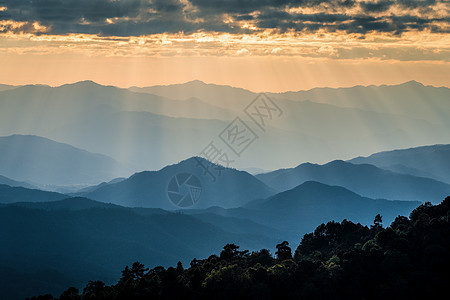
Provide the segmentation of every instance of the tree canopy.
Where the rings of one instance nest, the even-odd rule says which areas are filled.
[[[277,250],[274,258],[267,249],[252,252],[241,250],[234,244],[227,244],[219,255],[212,255],[205,259],[194,259],[186,270],[180,261],[176,267],[147,269],[143,264],[137,262],[122,271],[122,276],[117,284],[108,286],[98,281],[90,281],[80,294],[75,287],[70,287],[58,298],[46,295],[30,298],[34,300],[41,299],[179,299],[295,299],[301,298],[312,299],[332,298],[337,299],[413,299],[436,298],[447,293],[447,286],[450,280],[450,196],[440,204],[424,203],[412,211],[409,217],[398,216],[389,227],[382,228],[382,216],[377,215],[374,220],[374,224],[368,227],[345,220],[338,222],[333,221],[320,225],[311,233],[304,235],[293,256],[288,242],[282,242],[276,246]]]

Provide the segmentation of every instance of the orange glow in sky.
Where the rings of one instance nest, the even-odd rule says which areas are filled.
[[[174,84],[197,79],[208,83],[225,84],[257,91],[281,91],[307,89],[326,86],[337,87],[377,84],[395,84],[413,80],[436,86],[450,86],[450,44],[448,14],[449,8],[445,1],[439,1],[427,8],[415,0],[411,2],[356,1],[350,6],[341,5],[339,1],[318,1],[306,6],[263,4],[258,8],[241,7],[234,7],[231,12],[220,6],[216,8],[205,2],[189,0],[174,0],[179,9],[172,7],[173,11],[162,10],[157,14],[151,3],[138,7],[123,7],[123,16],[114,16],[115,10],[105,10],[104,17],[93,16],[89,19],[89,7],[70,10],[65,9],[63,2],[55,1],[55,12],[61,11],[61,16],[45,17],[34,2],[25,7],[14,1],[6,1],[0,11],[0,44],[0,83],[17,85],[28,84],[46,84],[54,86],[84,80],[123,87]],[[272,18],[269,13],[275,10],[287,19]],[[105,6],[117,4],[122,1],[104,2]],[[71,27],[63,18],[73,17]],[[26,21],[21,15],[25,10],[30,17]]]

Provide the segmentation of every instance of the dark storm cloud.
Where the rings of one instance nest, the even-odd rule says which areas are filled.
[[[136,16],[142,8],[145,8],[144,1],[135,0],[121,1],[97,0],[24,0],[2,0],[0,5],[7,6],[6,17],[11,16],[16,20],[21,21],[36,20],[44,22],[72,22],[83,18],[88,21],[96,22],[111,17]]]
[[[324,4],[331,8],[344,7],[350,7],[354,6],[356,2],[353,0],[190,0],[191,3],[206,13],[213,13],[217,14],[230,13],[249,13],[257,11],[264,11],[268,9],[277,9],[289,7],[315,7]]]
[[[447,2],[448,5],[448,1],[427,0],[397,0],[396,3],[405,8],[426,8],[434,5],[438,2],[443,2],[443,3]]]
[[[0,20],[20,21],[29,24],[13,27],[3,26],[0,31],[21,32],[33,32],[34,28],[30,24],[36,22],[47,27],[50,34],[83,33],[90,33],[108,36],[131,36],[159,33],[167,33],[207,31],[237,33],[249,33],[253,31],[240,27],[238,22],[252,22],[259,30],[268,29],[284,32],[289,30],[314,32],[320,29],[331,31],[342,30],[353,33],[386,32],[397,34],[413,29],[421,30],[429,29],[435,32],[448,30],[449,17],[438,19],[426,15],[425,11],[437,4],[439,0],[384,0],[357,2],[353,0],[195,0],[186,1],[175,0],[0,0],[0,7],[7,7],[5,11],[0,11]],[[396,16],[388,11],[395,6],[404,9],[418,9],[422,12],[420,16]],[[310,8],[318,12],[309,14],[292,12],[289,8]],[[359,8],[363,15],[351,13],[352,8]],[[436,26],[435,22],[447,24],[447,26]],[[379,15],[385,12],[385,16]]]
[[[410,9],[423,8],[427,9],[435,5],[439,1],[433,0],[378,0],[374,1],[364,1],[360,3],[362,9],[367,12],[384,12],[390,9],[392,6],[397,5],[402,9]]]
[[[389,10],[390,8],[394,3],[394,1],[385,1],[381,0],[383,1],[372,2],[374,1],[361,2],[360,4],[362,9],[367,12],[383,12]]]

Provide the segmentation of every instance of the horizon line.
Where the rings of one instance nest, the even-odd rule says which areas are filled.
[[[141,89],[146,88],[165,87],[186,85],[188,84],[197,82],[206,85],[210,85],[224,87],[228,87],[238,89],[240,89],[254,93],[267,93],[278,94],[298,92],[306,91],[310,91],[316,89],[346,89],[358,87],[366,87],[364,88],[372,87],[395,86],[403,85],[409,83],[417,83],[421,85],[426,87],[443,88],[450,88],[450,86],[437,86],[430,84],[427,85],[417,80],[413,80],[403,81],[399,83],[394,83],[372,84],[366,85],[360,84],[344,86],[316,86],[308,89],[288,90],[275,92],[271,91],[256,91],[243,87],[235,86],[227,84],[222,84],[207,82],[197,79],[177,83],[161,84],[148,85],[142,86],[132,85],[127,87],[98,82],[90,79],[86,79],[73,82],[70,82],[58,85],[53,85],[42,83],[19,84],[17,85],[13,84],[1,83],[0,84],[1,85],[9,86],[18,88],[28,86],[40,86],[53,88],[57,88],[65,86],[76,85],[76,84],[90,82],[97,85],[105,87],[113,87],[121,89],[129,90],[133,88],[137,88]]]

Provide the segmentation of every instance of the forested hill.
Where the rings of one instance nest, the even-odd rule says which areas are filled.
[[[194,259],[186,270],[180,262],[176,267],[157,267],[150,270],[138,262],[123,270],[121,279],[115,285],[107,286],[99,281],[90,281],[82,292],[73,287],[67,289],[59,298],[60,299],[242,299],[431,299],[446,294],[450,275],[450,196],[440,204],[435,206],[428,202],[421,205],[411,212],[409,217],[398,216],[389,227],[383,228],[381,215],[375,216],[374,224],[369,227],[347,221],[323,224],[316,228],[314,232],[305,235],[296,249],[292,251],[288,243],[284,242],[276,246],[277,250],[274,257],[265,249],[250,253],[233,244],[226,245],[219,255],[213,255],[203,260]],[[47,294],[30,299],[57,299]]]

